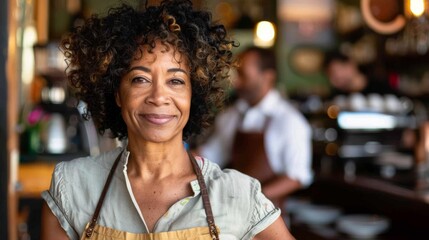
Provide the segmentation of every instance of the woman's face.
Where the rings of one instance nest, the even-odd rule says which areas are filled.
[[[168,52],[165,45],[158,43],[152,53],[148,52],[146,47],[142,47],[143,56],[133,61],[127,73],[122,77],[116,97],[117,104],[121,109],[122,116],[127,126],[128,134],[128,138],[132,140],[162,143],[174,140],[174,139],[182,141],[182,132],[189,118],[192,92],[188,62],[184,57],[170,46]],[[139,50],[136,56],[140,56]]]

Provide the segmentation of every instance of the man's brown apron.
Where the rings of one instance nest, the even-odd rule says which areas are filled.
[[[271,119],[267,116],[262,132],[242,132],[240,127],[238,127],[234,138],[230,163],[228,167],[235,169],[259,180],[262,186],[267,183],[275,179],[276,175],[271,166],[265,149],[265,144],[264,135]],[[276,207],[283,209],[284,198],[270,199]],[[238,122],[241,124],[242,120]]]
[[[215,225],[207,190],[202,173],[194,157],[189,152],[188,154],[193,166],[195,173],[196,173],[202,196],[204,209],[205,209],[208,226],[191,228],[177,231],[173,231],[156,233],[145,233],[139,234],[126,232],[98,225],[97,222],[98,218],[105,196],[107,192],[115,170],[120,160],[121,152],[115,161],[111,169],[91,221],[87,225],[83,234],[82,235],[81,240],[85,240],[89,239],[94,240],[105,240],[109,239],[122,240],[194,240],[218,240],[218,230]]]

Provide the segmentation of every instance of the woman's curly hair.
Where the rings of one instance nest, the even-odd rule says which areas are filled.
[[[106,17],[101,17],[94,15],[87,19],[84,25],[76,28],[62,39],[61,48],[65,55],[68,64],[67,73],[70,84],[74,88],[77,98],[88,104],[84,115],[85,119],[92,118],[98,130],[102,134],[109,128],[113,136],[122,139],[127,138],[127,127],[122,117],[121,112],[115,101],[115,95],[118,90],[121,79],[129,68],[136,55],[142,45],[148,46],[150,52],[155,46],[156,42],[160,42],[180,52],[188,61],[191,71],[190,76],[192,88],[192,97],[190,115],[188,122],[183,131],[183,136],[185,140],[194,134],[198,134],[214,120],[213,111],[221,108],[224,98],[224,86],[227,81],[229,70],[232,66],[232,47],[236,46],[235,42],[228,38],[225,27],[212,21],[211,13],[204,11],[194,10],[190,0],[164,0],[157,6],[146,7],[142,12],[126,5],[110,9]]]

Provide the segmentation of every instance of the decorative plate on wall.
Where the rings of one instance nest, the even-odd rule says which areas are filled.
[[[378,33],[383,34],[392,34],[397,32],[402,29],[405,25],[406,21],[404,16],[401,11],[401,5],[398,0],[361,0],[361,9],[363,17],[367,25],[372,29]]]

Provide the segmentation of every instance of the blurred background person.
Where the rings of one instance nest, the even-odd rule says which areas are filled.
[[[333,50],[326,53],[324,61],[324,69],[332,89],[331,94],[333,96],[341,94],[361,93],[365,95],[371,93],[375,93],[386,94],[390,93],[395,94],[396,92],[389,83],[389,79],[385,79],[388,74],[375,74],[375,66],[369,66],[366,67],[358,64],[353,58],[337,50]],[[379,75],[383,76],[383,78],[379,77]]]
[[[255,47],[247,47],[238,57],[237,77],[233,83],[233,88],[238,98],[231,106],[217,116],[215,128],[208,138],[198,149],[201,155],[216,162],[222,167],[233,168],[256,178],[262,183],[262,192],[279,207],[283,209],[285,197],[298,190],[309,185],[312,181],[311,156],[311,130],[307,121],[304,116],[282,97],[279,91],[275,88],[277,76],[276,61],[275,55],[272,50]]]

